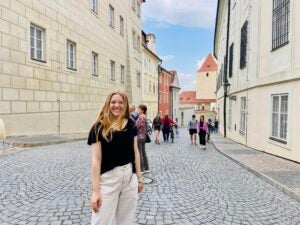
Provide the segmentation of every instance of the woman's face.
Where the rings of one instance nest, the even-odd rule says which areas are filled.
[[[113,95],[110,101],[110,108],[111,114],[115,117],[117,117],[121,115],[123,111],[125,106],[123,98],[120,94],[117,94]]]
[[[143,112],[141,108],[139,106],[137,110],[138,112],[138,114],[142,114]]]

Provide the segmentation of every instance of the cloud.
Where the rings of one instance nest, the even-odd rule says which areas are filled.
[[[159,57],[162,59],[163,62],[173,61],[171,60],[175,59],[175,56],[173,55],[167,55]]]
[[[181,89],[181,91],[195,91],[196,89],[196,75],[194,74],[187,73],[183,73],[179,72],[178,75],[179,82]]]
[[[168,25],[179,25],[187,27],[192,27],[213,28],[214,26],[216,12],[217,0],[152,0],[146,1],[143,5],[143,21],[153,21],[162,26],[162,24]]]

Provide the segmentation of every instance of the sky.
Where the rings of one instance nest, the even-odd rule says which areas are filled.
[[[214,28],[217,4],[217,0],[147,0],[142,6],[142,28],[145,33],[153,33],[156,38],[156,53],[163,61],[162,66],[167,70],[176,70],[179,78],[179,82],[181,87],[181,91],[192,91],[196,89],[196,73],[199,68],[208,54],[213,52]]]

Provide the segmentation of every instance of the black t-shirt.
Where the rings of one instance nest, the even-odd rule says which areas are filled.
[[[132,119],[128,119],[128,121],[126,125],[122,131],[113,131],[112,138],[108,138],[109,142],[103,138],[102,134],[101,123],[96,125],[96,130],[93,126],[89,134],[87,144],[90,145],[96,143],[96,133],[99,129],[98,141],[100,142],[102,150],[101,173],[102,174],[118,166],[122,166],[132,162],[133,172],[136,172],[134,161],[135,161],[134,148],[134,137],[137,136],[137,129],[135,123]]]

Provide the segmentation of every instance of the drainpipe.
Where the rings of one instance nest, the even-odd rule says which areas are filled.
[[[225,63],[224,61],[225,66],[224,77],[224,110],[223,108],[224,116],[224,136],[226,139],[226,125],[227,127],[226,120],[226,102],[228,91],[228,89],[230,85],[228,82],[228,53],[229,41],[230,17],[230,6],[231,1],[229,0],[228,1],[228,8],[227,17],[228,15],[227,22],[227,33],[226,48]]]
[[[160,59],[158,67],[158,85],[157,86],[158,100],[157,113],[159,113],[159,109],[160,101],[159,102],[160,96],[160,81],[159,83],[160,79],[160,75],[162,70],[161,69],[162,60]]]

